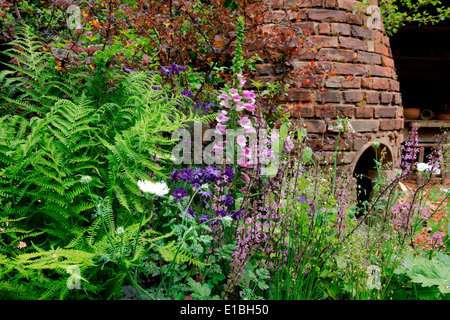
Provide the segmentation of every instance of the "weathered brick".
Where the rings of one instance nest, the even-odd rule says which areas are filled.
[[[382,56],[382,64],[387,67],[391,67],[391,68],[395,67],[395,64],[393,59],[389,57],[386,56]]]
[[[380,122],[380,130],[395,130],[396,126],[396,122],[395,119],[381,119]]]
[[[344,105],[340,105],[335,107],[337,114],[338,117],[341,118],[353,118],[354,116],[355,110],[354,112],[355,108],[353,105],[346,106]]]
[[[310,118],[314,117],[314,108],[311,106],[306,106],[304,105],[297,109],[297,110],[295,113],[295,115],[303,118]]]
[[[351,103],[351,102],[355,103],[359,102],[363,100],[363,92],[356,90],[347,90],[349,91],[344,91],[344,100],[347,102]]]
[[[257,74],[260,75],[268,75],[273,72],[272,71],[273,65],[271,64],[266,63],[264,64],[258,64],[255,66]]]
[[[381,57],[379,54],[366,52],[364,51],[358,51],[357,56],[357,61],[372,64],[381,64]]]
[[[341,92],[336,90],[328,90],[324,92],[319,94],[316,100],[316,101],[320,101],[327,102],[336,103],[341,101]]]
[[[372,78],[373,80],[372,85],[372,89],[379,90],[388,90],[389,88],[389,79],[379,78]]]
[[[326,125],[324,120],[304,120],[304,123],[309,133],[322,133],[326,131]]]
[[[369,65],[367,66],[368,74],[369,74],[374,77],[385,77],[390,78],[392,75],[392,69],[388,67],[385,67],[377,65]]]
[[[336,4],[336,0],[323,0],[323,2],[322,6],[326,8],[335,8]]]
[[[352,50],[341,49],[329,48],[323,48],[319,50],[319,55],[323,55],[327,60],[334,61],[338,61],[351,62],[354,60],[355,56],[355,52]]]
[[[336,118],[337,116],[337,112],[335,106],[316,106],[315,109],[315,116],[319,118]]]
[[[355,110],[355,117],[358,118],[373,118],[373,108],[371,107],[356,107]]]
[[[290,90],[288,93],[288,99],[292,101],[311,101],[311,94],[310,90],[306,89],[296,89],[294,90]]]
[[[378,131],[380,125],[380,121],[378,120],[350,120],[350,122],[354,129],[358,132],[374,132]]]
[[[367,78],[363,78],[361,84],[363,88],[365,88],[377,90],[388,90],[389,88],[389,79],[381,78],[375,78],[369,77]]]
[[[396,111],[397,111],[395,107],[376,107],[374,112],[375,118],[394,118],[396,115]]]
[[[381,103],[384,104],[390,104],[392,102],[393,98],[393,93],[387,92],[382,92],[381,95]]]
[[[325,22],[321,23],[319,23],[318,26],[318,30],[319,34],[329,34],[331,31],[330,24]]]
[[[360,88],[361,86],[361,77],[347,76],[345,78],[344,76],[341,82],[342,88]]]
[[[400,82],[396,80],[389,80],[390,86],[390,90],[393,91],[399,92],[400,90]]]
[[[341,78],[343,77],[331,77],[327,79],[326,78],[325,86],[329,88],[340,88],[341,86]]]
[[[334,66],[334,71],[336,74],[343,75],[361,76],[367,74],[367,65],[358,64],[340,63],[335,63]]]
[[[378,104],[380,100],[380,93],[376,91],[366,91],[365,94],[365,99],[368,104]]]
[[[362,25],[364,21],[363,16],[359,14],[353,14],[352,12],[348,12],[346,15],[346,19],[347,23],[352,24],[358,25]]]
[[[308,12],[308,17],[310,20],[314,20],[322,22],[347,22],[348,17],[347,16],[346,12],[329,9],[309,9]]]
[[[376,52],[383,55],[388,56],[389,56],[389,50],[387,46],[377,43],[374,44],[375,52]]]
[[[393,102],[398,105],[400,105],[402,103],[401,94],[399,93],[394,93],[393,98]],[[402,107],[401,109],[403,110]]]
[[[362,27],[354,25],[352,26],[351,27],[351,33],[353,37],[357,37],[365,39],[372,39],[372,30]]]
[[[341,45],[341,47],[351,49],[358,50],[362,50],[367,51],[368,49],[367,41],[361,40],[356,38],[348,37],[339,37],[339,41]]]
[[[356,151],[360,150],[368,141],[368,139],[364,137],[362,138],[358,138],[354,139],[353,145],[353,149]]]
[[[331,28],[331,33],[333,34],[344,35],[349,36],[351,32],[351,25],[347,24],[337,23],[332,23],[330,24]]]
[[[351,11],[355,9],[355,6],[357,2],[356,0],[337,0],[338,6],[339,9],[343,9],[349,11]]]
[[[318,45],[318,46],[327,47],[335,47],[335,49],[338,45],[338,41],[337,37],[327,36],[314,36],[314,40],[313,38],[314,43]]]
[[[404,127],[404,119],[395,119],[395,128],[396,130],[403,129]]]

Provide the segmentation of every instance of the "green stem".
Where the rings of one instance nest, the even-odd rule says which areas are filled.
[[[337,139],[335,148],[334,157],[334,167],[332,187],[332,191],[331,193],[334,198],[335,188],[336,179],[337,171],[337,152],[340,139],[341,131],[342,130],[339,130]]]
[[[145,214],[143,211],[142,213],[138,229],[138,234],[137,234],[134,246],[132,253],[131,260],[133,260],[137,247],[140,233],[141,228],[143,220]]]

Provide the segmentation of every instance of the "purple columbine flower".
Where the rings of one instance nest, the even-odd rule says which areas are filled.
[[[232,168],[225,168],[223,174],[223,176],[228,178],[228,181],[231,181],[232,180],[234,176],[234,172]]]
[[[192,176],[192,170],[188,168],[183,168],[185,169],[179,170],[177,175],[179,179],[185,182],[189,182],[191,180]]]
[[[191,98],[195,97],[194,96],[194,94],[189,90],[183,90],[182,92],[181,90],[181,95]]]
[[[200,196],[206,198],[210,198],[212,196],[212,192],[209,190],[204,190],[200,189],[198,193],[199,193]]]
[[[236,211],[231,215],[232,218],[237,221],[238,220],[242,217],[243,213],[241,209],[240,209]]]
[[[182,188],[184,187],[179,187],[173,191],[172,196],[173,196],[175,201],[177,202],[181,202],[184,197],[188,197],[189,195],[185,189]]]
[[[217,210],[216,213],[217,216],[224,217],[228,215],[228,212],[224,210]]]
[[[224,198],[224,202],[228,208],[231,208],[234,203],[234,199],[233,198],[231,195],[225,195]]]
[[[220,179],[220,169],[216,168],[212,166],[209,166],[204,169],[205,178],[210,182],[216,181]]]

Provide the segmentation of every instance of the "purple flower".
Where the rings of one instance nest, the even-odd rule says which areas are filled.
[[[202,215],[198,220],[199,223],[203,223],[209,220],[210,219],[209,215]]]
[[[234,203],[234,200],[232,196],[230,195],[225,195],[223,200],[227,207],[230,208],[231,208]]]
[[[175,189],[172,194],[173,197],[176,202],[181,202],[183,197],[188,197],[189,195],[186,190],[185,190],[181,187],[176,189]]]
[[[225,168],[223,174],[223,176],[228,178],[228,181],[231,181],[232,180],[234,176],[234,172],[232,168]]]
[[[220,169],[216,168],[212,166],[209,166],[204,169],[204,177],[205,177],[207,181],[204,182],[211,182],[218,181],[220,178]]]
[[[243,213],[241,209],[240,209],[236,211],[231,215],[232,218],[237,221],[238,220],[242,217]]]
[[[169,178],[171,182],[175,183],[179,180],[178,176],[178,172],[177,169],[174,169],[170,175],[170,178]]]
[[[217,216],[224,217],[228,215],[228,212],[223,210],[217,210],[216,213]]]
[[[192,176],[192,170],[188,169],[190,168],[185,168],[181,170],[177,173],[178,179],[179,179],[185,182],[189,182],[191,180]]]
[[[198,193],[199,193],[199,195],[205,198],[210,198],[212,194],[213,193],[209,190],[204,190],[200,189]]]
[[[208,208],[210,207],[206,200],[202,199],[201,202],[202,207],[206,209],[210,209]]]
[[[302,204],[303,202],[307,202],[310,206],[313,202],[313,201],[309,199],[307,199],[303,196],[300,196],[298,199],[298,201]]]
[[[187,212],[189,214],[193,217],[196,218],[196,216],[193,209],[191,208],[189,208]]]
[[[195,97],[194,96],[194,94],[189,90],[183,90],[181,93],[181,95],[191,98]]]

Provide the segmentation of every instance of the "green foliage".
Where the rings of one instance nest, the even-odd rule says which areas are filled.
[[[16,114],[20,109],[8,109],[0,119],[0,205],[2,209],[0,220],[5,226],[0,233],[2,261],[6,261],[2,271],[2,288],[23,298],[32,292],[28,297],[53,298],[58,294],[62,299],[67,293],[65,270],[72,263],[84,268],[91,267],[96,259],[113,272],[115,281],[104,282],[114,296],[123,280],[130,279],[128,269],[142,258],[143,246],[137,245],[158,233],[149,231],[139,233],[141,223],[148,223],[149,217],[138,223],[132,212],[143,214],[149,200],[142,196],[136,182],[141,179],[164,178],[168,171],[165,166],[170,162],[172,141],[169,134],[191,121],[207,121],[190,111],[181,113],[179,106],[185,103],[179,93],[165,91],[159,76],[138,72],[123,76],[110,70],[98,70],[90,77],[78,78],[76,70],[67,73],[63,83],[51,76],[59,72],[52,69],[41,44],[28,27],[24,27],[21,36],[11,44],[16,47],[7,53],[21,63],[12,67],[18,77],[10,77],[14,72],[6,71],[2,73],[2,97],[7,103],[23,106],[22,113]],[[95,88],[103,88],[106,78],[114,80],[113,95],[92,94]],[[37,287],[19,283],[24,278],[40,278]],[[197,261],[183,251],[176,263]],[[124,236],[113,235],[117,221],[124,225]],[[169,258],[174,248],[160,243],[158,247]],[[22,255],[17,252],[19,242],[29,246]],[[92,211],[96,211],[95,220],[90,224]],[[43,276],[50,269],[52,276]],[[54,262],[51,258],[54,254],[58,257]],[[30,248],[30,241],[36,244]],[[46,288],[48,293],[40,294]],[[123,258],[128,252],[128,259]]]
[[[450,294],[450,257],[444,253],[436,252],[432,259],[419,255],[415,256],[410,253],[408,253],[404,256],[402,261],[395,271],[396,274],[403,274],[407,276],[411,282],[421,285],[417,290],[416,294],[421,298],[425,298],[429,295],[429,290],[422,290],[427,287],[431,290],[436,288],[439,290],[434,292],[435,296],[434,299],[439,298],[439,292],[442,296]]]
[[[417,1],[407,0],[380,0],[379,5],[382,15],[384,24],[384,28],[387,34],[391,36],[397,32],[399,28],[409,23],[416,23],[419,25],[435,24],[446,19],[450,18],[450,7],[443,5],[441,1],[437,0],[421,0]],[[372,4],[372,1],[365,0],[357,4],[357,9],[366,8]]]

